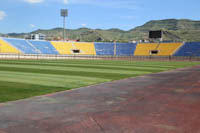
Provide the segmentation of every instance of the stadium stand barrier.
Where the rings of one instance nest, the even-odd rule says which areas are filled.
[[[97,60],[120,60],[137,61],[200,61],[200,57],[196,56],[192,57],[193,56],[100,56],[82,55],[54,55],[36,54],[2,54],[4,53],[0,54],[0,59],[5,59],[5,60],[9,59],[20,60],[28,59],[35,60],[41,59],[48,60],[50,59],[51,60],[70,59],[80,59]]]

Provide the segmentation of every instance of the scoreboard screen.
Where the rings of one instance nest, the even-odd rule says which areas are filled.
[[[152,39],[162,38],[162,31],[160,30],[156,31],[149,31],[149,38]]]

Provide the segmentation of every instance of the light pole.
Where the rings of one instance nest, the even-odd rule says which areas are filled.
[[[65,25],[66,21],[65,20],[68,15],[68,10],[66,9],[61,9],[61,15],[63,18],[63,41],[65,41]]]
[[[118,55],[117,54],[117,41],[114,41],[114,56]]]

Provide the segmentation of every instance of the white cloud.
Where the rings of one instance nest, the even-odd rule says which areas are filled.
[[[69,4],[69,0],[63,0],[64,4]]]
[[[86,27],[88,25],[84,24],[81,24],[82,27]]]
[[[0,20],[3,20],[7,15],[4,11],[0,11]]]
[[[26,2],[32,4],[41,3],[45,1],[43,0],[23,0]]]
[[[31,28],[35,28],[36,26],[34,24],[30,24],[30,26]]]

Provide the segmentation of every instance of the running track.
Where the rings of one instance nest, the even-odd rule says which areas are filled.
[[[28,99],[0,104],[0,133],[200,133],[200,66],[194,66],[196,67],[186,68],[144,76],[107,83],[58,93],[44,96],[36,97]]]

